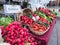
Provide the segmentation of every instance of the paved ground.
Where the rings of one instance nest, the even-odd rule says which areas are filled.
[[[48,45],[60,45],[60,19],[58,20],[57,18],[57,21],[54,27],[50,40]]]
[[[49,45],[60,45],[60,16],[60,12],[59,11],[60,7],[51,7],[53,8],[48,8],[52,10],[55,9],[55,11],[56,11],[58,15],[57,15],[59,18],[58,18],[53,30],[50,40],[48,44]]]

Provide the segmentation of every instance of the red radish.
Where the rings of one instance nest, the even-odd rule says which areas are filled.
[[[34,17],[38,16],[36,15],[38,14],[33,14]]]
[[[15,21],[15,22],[12,23],[7,26],[5,30],[2,30],[2,36],[5,40],[5,42],[10,43],[12,45],[25,45],[26,41],[28,43],[29,38],[30,40],[29,44],[30,43],[32,43],[36,42],[37,43],[34,38],[30,37],[31,35],[29,33],[28,29],[24,28],[20,25],[20,23]],[[25,15],[25,17],[26,17],[26,16]],[[11,25],[12,25],[12,26],[11,27]],[[36,43],[36,45],[37,45],[37,44]]]

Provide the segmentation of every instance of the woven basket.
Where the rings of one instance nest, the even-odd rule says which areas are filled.
[[[29,27],[31,32],[37,35],[43,35],[44,34],[49,30],[50,26],[49,26],[46,31],[41,32],[33,30],[33,29]]]

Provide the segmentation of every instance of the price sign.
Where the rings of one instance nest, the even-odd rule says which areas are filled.
[[[7,13],[15,13],[22,12],[22,10],[20,5],[4,5],[4,12]]]
[[[14,0],[12,1],[19,2],[23,2],[25,0]]]

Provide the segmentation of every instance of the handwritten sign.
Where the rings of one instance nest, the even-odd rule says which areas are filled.
[[[20,5],[4,5],[4,12],[7,13],[15,13],[22,12],[22,10]]]

